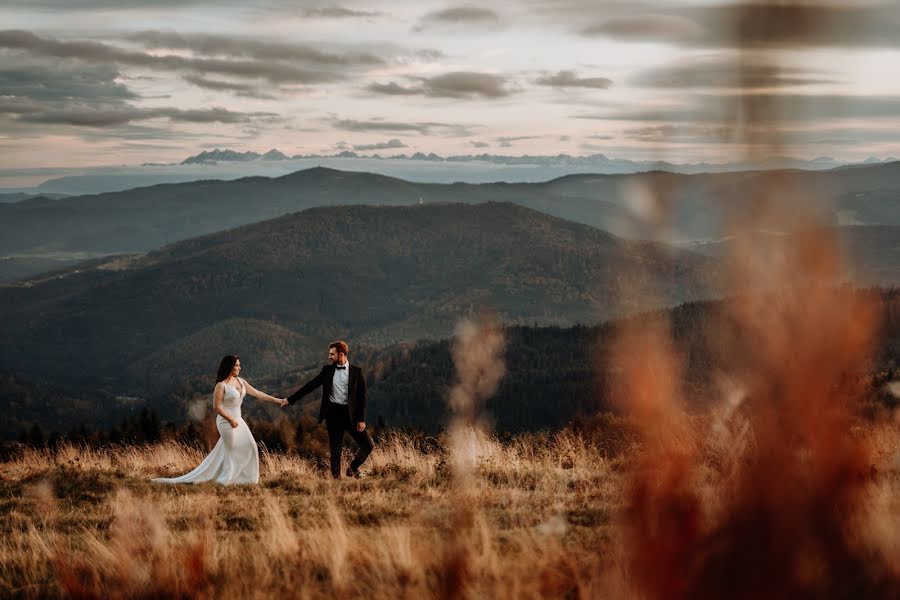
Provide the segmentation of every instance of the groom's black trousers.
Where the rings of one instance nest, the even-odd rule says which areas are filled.
[[[356,455],[349,466],[355,471],[359,469],[374,448],[374,443],[368,431],[357,432],[356,424],[351,421],[348,405],[341,405],[329,401],[325,421],[328,434],[330,450],[330,461],[331,473],[334,478],[339,478],[341,474],[341,459],[343,443],[343,435],[345,431],[349,433],[359,447]]]

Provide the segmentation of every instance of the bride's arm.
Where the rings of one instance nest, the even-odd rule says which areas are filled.
[[[262,400],[271,402],[284,406],[286,400],[277,398],[256,389],[251,385],[244,379],[240,379],[246,387],[249,394],[257,398]]]
[[[237,428],[240,424],[236,420],[223,409],[222,404],[224,396],[224,383],[220,382],[216,384],[214,391],[214,409],[216,413],[220,415],[231,424],[233,428]]]

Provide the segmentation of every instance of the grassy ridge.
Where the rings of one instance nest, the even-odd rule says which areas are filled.
[[[91,452],[67,446],[52,454],[31,451],[3,465],[2,540],[0,544],[0,595],[30,597],[62,596],[153,597],[162,595],[214,597],[265,597],[269,596],[411,598],[455,596],[461,590],[499,597],[556,595],[576,590],[596,597],[608,557],[597,549],[611,550],[612,518],[617,509],[621,470],[598,456],[579,438],[565,433],[551,438],[523,438],[505,446],[482,438],[477,483],[463,502],[441,452],[424,453],[406,437],[392,437],[372,456],[368,479],[333,482],[311,462],[283,455],[263,454],[261,485],[222,488],[214,485],[171,487],[149,484],[149,477],[185,472],[202,459],[200,451],[174,444]]]
[[[462,597],[526,598],[551,597],[585,598],[634,596],[636,592],[625,549],[629,543],[626,503],[637,448],[632,437],[612,452],[586,435],[567,432],[521,436],[502,442],[483,436],[472,438],[472,452],[479,457],[471,479],[464,481],[454,475],[453,458],[441,442],[394,434],[383,439],[366,468],[368,478],[331,482],[322,464],[291,455],[262,452],[260,486],[157,486],[149,478],[184,473],[200,461],[204,452],[171,442],[156,445],[93,450],[67,445],[55,451],[24,449],[0,465],[0,597],[296,597],[439,598]],[[900,551],[895,527],[900,507],[900,424],[896,422],[865,427],[877,446],[872,521],[859,523],[864,533],[876,523],[885,549]],[[719,505],[710,482],[724,475],[728,450],[711,444],[702,465],[706,475],[692,485],[708,490],[711,506]]]

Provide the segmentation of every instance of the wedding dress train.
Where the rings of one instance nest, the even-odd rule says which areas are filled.
[[[211,481],[224,485],[237,484],[257,484],[259,479],[259,454],[256,442],[247,424],[241,416],[241,406],[245,391],[240,391],[225,383],[225,387],[222,407],[227,413],[238,421],[239,425],[235,428],[221,415],[216,415],[216,423],[220,437],[214,448],[196,468],[187,474],[173,478],[158,478],[151,480],[156,483],[197,483]]]

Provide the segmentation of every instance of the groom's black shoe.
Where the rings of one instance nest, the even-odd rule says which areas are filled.
[[[345,475],[350,478],[360,479],[362,476],[359,471],[348,465]]]

